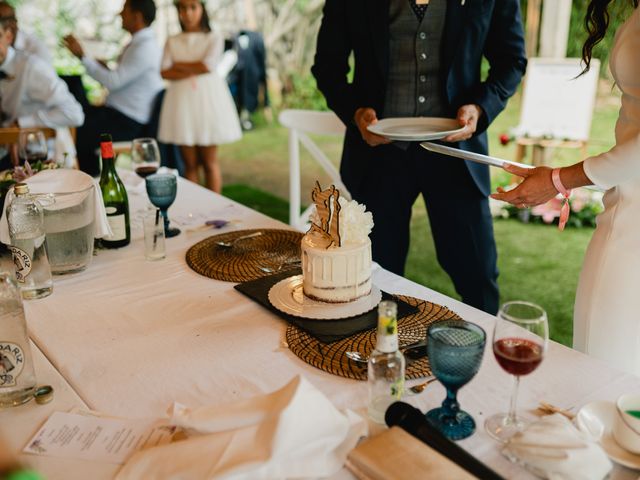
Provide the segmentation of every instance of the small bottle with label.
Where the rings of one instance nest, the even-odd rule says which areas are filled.
[[[111,135],[107,134],[101,134],[101,144],[102,170],[99,183],[105,207],[108,222],[112,232],[112,236],[106,236],[101,239],[102,246],[106,248],[117,248],[125,246],[130,243],[130,216],[127,192],[123,183],[119,177],[116,170]]]
[[[368,414],[373,421],[383,424],[386,410],[393,403],[401,399],[404,391],[405,365],[405,359],[403,355],[398,349],[397,306],[395,302],[389,301],[381,301],[378,307],[378,324],[376,349],[371,353],[368,363],[368,379],[369,395]]]
[[[9,248],[12,253],[16,279],[24,299],[35,299],[45,297],[51,294],[53,289],[51,270],[46,249],[46,240],[44,228],[44,213],[41,205],[29,192],[28,184],[19,183],[14,186],[15,197],[7,209],[7,219],[11,243]]]
[[[9,273],[3,271],[0,275],[0,408],[19,405],[26,402],[32,398],[36,387],[36,381],[24,313],[23,305],[20,292],[15,281]]]

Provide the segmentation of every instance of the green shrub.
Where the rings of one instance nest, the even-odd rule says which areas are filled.
[[[323,111],[328,109],[325,99],[321,92],[317,89],[316,81],[310,73],[296,74],[291,75],[290,82],[290,87],[283,97],[283,108],[319,110]]]
[[[593,48],[593,57],[601,60],[601,75],[607,76],[609,53],[612,47],[615,34],[616,31],[628,17],[633,10],[631,1],[626,2],[612,2],[609,7],[610,17],[610,26],[604,39],[597,45]],[[587,37],[584,21],[587,7],[589,0],[573,0],[567,52],[567,57],[581,57],[582,53],[582,46]]]
[[[608,56],[612,46],[616,29],[627,19],[633,9],[631,0],[624,1],[612,2],[609,7],[610,17],[610,25],[607,34],[600,44],[595,47],[593,51],[593,56],[601,61],[601,75],[607,76],[608,68]],[[590,0],[572,0],[571,20],[567,50],[567,57],[581,57],[582,53],[582,46],[587,37],[584,22],[588,4]],[[524,17],[526,14],[527,4],[527,0],[521,0],[521,6]]]

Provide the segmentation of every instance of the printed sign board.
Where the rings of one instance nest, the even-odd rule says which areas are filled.
[[[600,62],[596,59],[592,59],[590,71],[577,78],[582,69],[579,58],[557,59],[534,58],[529,60],[523,95],[520,123],[514,133],[519,137],[526,136],[536,138],[553,138],[563,140],[588,140],[596,97]]]

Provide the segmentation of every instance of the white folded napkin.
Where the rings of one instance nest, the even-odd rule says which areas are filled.
[[[95,239],[112,234],[107,219],[101,191],[93,178],[85,173],[78,170],[66,169],[46,169],[23,181],[28,184],[30,193],[35,194],[67,194],[77,192],[77,194],[57,196],[54,204],[43,197],[41,202],[47,210],[54,210],[66,208],[79,204],[83,201],[87,194],[94,194]],[[12,188],[7,192],[0,222],[0,241],[5,244],[11,244],[6,216],[6,209],[15,196]],[[91,191],[86,190],[93,186]]]
[[[540,419],[532,423],[521,432],[512,437],[503,450],[503,454],[513,461],[520,462],[535,473],[543,478],[554,480],[601,480],[608,474],[612,467],[611,462],[601,447],[586,433],[580,431],[566,418],[558,413]]]
[[[344,414],[338,411],[327,398],[307,381],[298,376],[283,388],[270,394],[236,402],[191,410],[176,404],[171,410],[171,424],[186,429],[187,439],[141,451],[132,456],[117,475],[116,479],[209,479],[214,478],[259,480],[264,479],[311,478],[330,476],[341,469],[350,450],[354,448],[359,439],[367,434],[367,422],[348,409]]]

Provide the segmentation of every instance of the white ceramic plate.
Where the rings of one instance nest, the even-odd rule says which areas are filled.
[[[332,320],[352,317],[366,312],[376,308],[381,299],[381,293],[379,289],[372,285],[371,294],[349,303],[328,303],[316,301],[308,298],[303,294],[302,285],[302,275],[296,275],[280,281],[271,288],[268,294],[268,298],[271,304],[280,311],[299,317],[322,320]]]
[[[456,119],[433,117],[408,117],[406,118],[390,118],[381,120],[367,127],[370,132],[380,135],[392,140],[405,141],[420,141],[437,140],[460,131],[465,127],[460,127]]]
[[[600,439],[600,443],[609,458],[619,464],[632,469],[640,470],[640,455],[633,454],[620,446],[615,440],[612,434],[613,422],[617,413],[614,402],[602,401],[597,401],[588,404],[581,408],[577,415],[576,421],[579,425],[587,427],[589,431],[597,431],[600,427],[602,430],[602,435]]]

